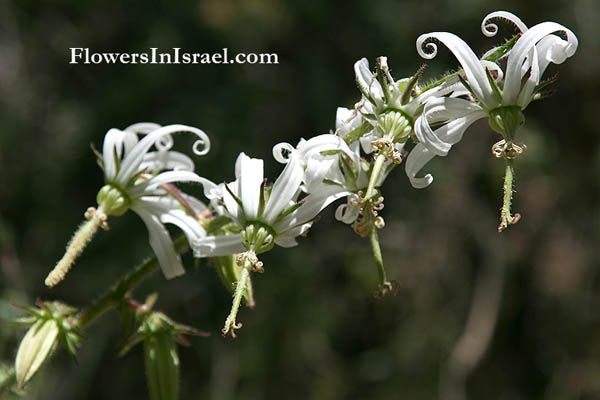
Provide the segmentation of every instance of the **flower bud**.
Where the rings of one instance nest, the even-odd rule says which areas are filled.
[[[143,342],[148,388],[151,400],[178,399],[178,383],[179,359],[177,353],[176,342],[185,345],[190,344],[180,335],[187,334],[199,336],[209,336],[209,334],[186,325],[180,324],[172,320],[163,313],[150,310],[158,298],[154,294],[146,300],[145,304],[140,304],[129,300],[129,305],[134,308],[139,325],[136,331],[128,340],[119,354],[123,355],[138,343]]]
[[[252,222],[245,227],[241,234],[242,243],[248,250],[253,249],[257,255],[258,254],[268,251],[274,247],[274,232],[270,228],[263,224],[258,222]]]
[[[58,341],[60,330],[56,321],[52,319],[40,319],[32,325],[21,342],[16,356],[15,365],[16,378],[19,388],[23,388],[27,382],[31,379],[53,352]]]
[[[32,325],[21,342],[15,360],[15,371],[18,387],[22,389],[52,354],[59,341],[63,341],[73,356],[80,337],[72,323],[71,318],[78,310],[60,302],[45,302],[38,301],[39,308],[18,306],[33,315],[28,320]]]
[[[407,141],[409,136],[412,131],[412,127],[410,122],[405,113],[398,111],[387,111],[379,116],[377,124],[377,129],[381,136],[391,138],[394,142],[403,143]]]
[[[178,397],[179,361],[175,341],[171,333],[165,331],[163,332],[148,334],[144,340],[144,351],[146,375],[151,400],[176,400]]]

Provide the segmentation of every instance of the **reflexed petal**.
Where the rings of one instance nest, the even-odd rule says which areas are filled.
[[[434,32],[419,36],[416,43],[418,52],[421,57],[428,59],[434,58],[437,54],[437,45],[432,42],[425,43],[428,39],[434,38],[446,45],[455,56],[463,68],[466,77],[476,97],[488,108],[494,108],[498,106],[491,87],[484,69],[476,55],[464,41],[456,35],[446,32]],[[430,49],[430,53],[425,53],[424,48]]]
[[[434,155],[445,156],[448,152],[453,144],[460,140],[449,142],[448,133],[448,129],[456,129],[460,127],[462,123],[453,122],[467,116],[473,115],[477,116],[477,119],[487,116],[480,106],[474,103],[458,98],[449,98],[444,97],[434,99],[427,103],[422,114],[415,123],[415,134],[421,143],[431,151]],[[450,121],[450,122],[435,130],[431,128],[430,124],[444,121]],[[463,132],[469,124],[470,123],[463,128]],[[460,137],[463,137],[461,132]]]
[[[274,230],[279,234],[287,231],[291,228],[310,221],[316,217],[322,210],[334,201],[352,193],[342,188],[331,184],[329,187],[318,192],[310,194],[305,198],[303,200],[304,203],[296,210],[279,221],[273,226]]]
[[[356,220],[360,214],[360,207],[351,204],[351,199],[358,201],[359,199],[357,195],[354,194],[349,196],[346,204],[340,204],[336,210],[335,214],[335,218],[339,221],[343,222],[347,224],[351,224],[356,221]]]
[[[288,207],[290,203],[294,198],[302,181],[304,173],[303,169],[296,154],[292,153],[289,161],[281,174],[274,183],[270,196],[265,206],[265,210],[261,219],[268,224],[272,223],[283,210]]]
[[[235,235],[207,236],[197,240],[190,244],[194,252],[194,257],[214,257],[240,253],[246,250],[245,249],[241,241],[240,234]]]
[[[414,188],[423,188],[432,183],[433,179],[432,175],[428,174],[421,178],[417,178],[416,174],[437,154],[420,142],[410,153],[406,161],[405,170]],[[453,145],[459,142],[467,128],[480,118],[485,118],[489,115],[484,111],[480,110],[468,114],[461,118],[454,119],[435,130],[435,134],[441,142]],[[446,99],[448,100],[461,101],[466,102],[465,100],[459,99]]]
[[[312,225],[312,221],[307,223],[303,224],[292,228],[282,234],[277,236],[274,241],[278,245],[285,248],[292,247],[296,246],[297,244],[295,237],[305,234]]]
[[[175,182],[193,182],[202,184],[206,183],[211,184],[213,183],[190,171],[168,171],[159,174],[152,178],[135,185],[127,189],[129,196],[133,198],[136,198],[154,190],[159,186],[163,184]]]
[[[522,66],[530,55],[531,49],[540,41],[545,37],[556,32],[562,32],[566,34],[568,40],[562,45],[554,45],[550,55],[547,50],[545,56],[553,62],[560,63],[573,55],[577,49],[578,41],[575,35],[567,28],[559,24],[552,22],[544,22],[534,26],[525,32],[519,39],[509,53],[506,70],[502,105],[515,105],[521,88],[521,79],[523,75]]]
[[[143,156],[143,160],[139,167],[139,170],[146,170],[150,172],[168,169],[194,171],[194,162],[186,155],[182,153],[173,151],[156,151],[147,153]]]
[[[420,189],[429,186],[433,181],[433,177],[431,174],[427,174],[423,177],[416,177],[417,173],[432,159],[436,156],[422,144],[418,143],[412,150],[406,160],[405,165],[405,170],[413,187]]]
[[[335,134],[343,138],[351,132],[358,128],[362,123],[362,119],[360,115],[354,110],[349,109],[342,107],[338,107],[336,114],[336,129]]]
[[[522,87],[517,98],[516,103],[518,105],[523,109],[531,102],[535,88],[539,84],[541,77],[540,72],[537,51],[535,46],[531,50],[530,61],[531,59],[530,73],[528,78]]]
[[[258,212],[260,197],[261,186],[264,178],[263,168],[263,160],[249,157],[241,152],[236,161],[236,176],[238,184],[238,189],[237,196],[241,199],[246,219],[253,220],[258,217]]]
[[[185,234],[189,243],[206,236],[206,232],[198,220],[195,219],[181,210],[175,209],[160,216],[160,221],[164,224],[168,223],[178,226]]]
[[[143,160],[144,156],[152,146],[156,144],[160,139],[171,134],[181,132],[189,132],[194,134],[199,137],[194,146],[194,152],[197,154],[205,154],[210,147],[210,141],[207,135],[201,129],[183,125],[170,125],[154,130],[137,143],[135,147],[130,151],[122,162],[120,170],[115,179],[117,183],[123,185],[134,175],[139,171],[139,167]],[[205,147],[199,152],[196,148],[199,143]]]
[[[277,144],[273,147],[272,152],[273,156],[278,163],[287,164],[292,153],[295,149],[291,144],[284,142]]]
[[[326,156],[321,155],[322,152],[340,151],[346,154],[356,164],[360,161],[359,156],[354,152],[350,148],[342,138],[333,134],[322,134],[307,140],[301,140],[296,149],[298,153],[299,158],[303,164],[306,164],[308,158],[313,158],[320,159],[329,158],[333,158],[337,159],[338,155],[337,154]]]
[[[231,219],[235,220],[237,224],[241,226],[245,223],[244,213],[236,200],[232,195],[232,194],[239,198],[238,186],[237,181],[231,182],[233,183],[224,184],[222,192],[222,198],[226,213]],[[225,185],[229,188],[229,190],[225,189]]]
[[[279,246],[281,247],[288,248],[297,246],[298,244],[294,237],[277,237],[274,242]]]
[[[354,64],[354,68],[356,77],[356,81],[364,95],[370,95],[373,100],[378,101],[382,100],[384,95],[381,85],[369,68],[369,64],[367,58],[362,58]]]
[[[306,188],[306,192],[310,193],[321,190],[326,187],[331,185],[322,181],[326,180],[331,181],[343,186],[344,182],[344,177],[339,168],[339,162],[336,156],[336,158],[321,160],[309,159],[304,174],[304,181]]]
[[[125,131],[129,131],[135,133],[144,134],[144,135],[149,133],[157,129],[161,128],[161,125],[160,125],[156,123],[148,122],[139,122],[141,123],[136,123],[129,126],[124,129]]]
[[[144,222],[148,230],[150,238],[149,242],[158,260],[162,270],[166,278],[170,279],[185,273],[179,254],[175,250],[170,236],[167,230],[157,216],[148,213],[142,209],[134,209]]]

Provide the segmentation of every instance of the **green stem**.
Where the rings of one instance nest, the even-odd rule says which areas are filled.
[[[253,266],[252,262],[250,260],[250,256],[255,254],[252,254],[245,257],[241,273],[235,289],[234,298],[230,313],[227,318],[222,332],[225,337],[228,333],[235,337],[235,330],[241,328],[241,324],[236,322],[236,317],[240,306],[241,300],[244,294],[249,278],[250,272]]]
[[[514,174],[514,169],[512,164],[513,160],[511,159],[507,159],[506,164],[504,184],[504,190],[503,203],[501,211],[501,221],[497,231],[502,232],[509,226],[518,222],[520,218],[520,214],[511,215],[511,203],[512,199]]]
[[[0,395],[6,390],[8,389],[16,383],[16,373],[14,368],[10,368],[9,372],[7,372],[5,376],[2,377],[2,380],[0,380]]]
[[[386,156],[381,151],[377,156],[374,164],[371,173],[366,193],[363,200],[366,201],[375,195],[376,190],[375,186],[381,172],[386,159]]]
[[[120,305],[126,293],[130,291],[153,272],[159,268],[159,262],[155,256],[143,262],[116,283],[98,300],[80,314],[77,320],[77,326],[83,328],[92,323],[107,311]],[[184,235],[174,241],[174,245],[175,249],[178,253],[182,253],[188,250],[189,245]]]
[[[373,253],[378,270],[379,284],[382,289],[386,287],[387,280],[382,255],[378,238],[377,229],[373,227],[369,235]]]

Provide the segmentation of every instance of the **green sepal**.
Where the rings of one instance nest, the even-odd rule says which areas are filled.
[[[363,135],[373,130],[373,126],[370,124],[366,122],[365,122],[343,137],[344,141],[349,145],[360,139]]]

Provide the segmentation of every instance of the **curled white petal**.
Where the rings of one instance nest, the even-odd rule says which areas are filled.
[[[268,224],[275,220],[284,209],[288,207],[290,203],[298,192],[299,187],[302,182],[304,172],[296,153],[291,153],[292,155],[285,168],[275,182],[272,189],[271,194],[265,206],[263,217],[264,222]]]
[[[181,263],[181,259],[179,255],[174,249],[172,240],[167,230],[160,221],[159,217],[148,212],[142,209],[133,209],[139,215],[146,225],[150,238],[149,242],[159,262],[161,268],[166,278],[170,279],[186,273]]]
[[[353,194],[353,195],[348,196],[348,200],[346,204],[340,204],[337,208],[335,212],[335,218],[339,221],[349,224],[354,223],[360,214],[360,207],[352,205],[352,201],[360,201],[357,195]]]
[[[552,22],[544,22],[534,26],[525,32],[519,39],[511,50],[508,57],[505,78],[505,83],[502,102],[503,105],[515,105],[521,88],[521,80],[524,74],[523,65],[526,64],[531,65],[532,48],[538,44],[542,39],[557,32],[561,32],[566,35],[567,40],[559,39],[563,42],[558,42],[553,39],[552,54],[548,54],[548,48],[544,48],[545,53],[543,57],[548,57],[552,62],[557,61],[562,62],[573,55],[577,49],[578,43],[577,38],[571,30],[559,24]],[[544,70],[540,70],[540,74],[543,74]],[[546,42],[546,47],[550,42]]]
[[[183,125],[170,125],[154,130],[148,134],[132,148],[128,155],[124,158],[119,171],[115,179],[118,184],[125,184],[131,177],[137,173],[140,165],[143,161],[143,157],[145,153],[162,138],[178,132],[189,132],[198,136],[207,149],[211,144],[206,134],[201,130],[197,128]]]
[[[272,154],[276,161],[280,163],[285,164],[289,161],[291,154],[294,150],[294,148],[290,143],[283,142],[274,146],[272,150]]]
[[[134,200],[139,197],[148,194],[153,191],[159,186],[165,184],[177,182],[193,182],[203,184],[213,184],[210,181],[190,171],[168,171],[159,174],[152,178],[137,184],[127,189],[127,194]]]
[[[136,123],[129,126],[124,129],[124,130],[132,132],[138,134],[147,134],[161,127],[159,124],[150,122],[139,122],[141,123]]]
[[[380,83],[376,78],[375,74],[373,74],[369,68],[369,64],[367,58],[362,58],[354,64],[354,67],[356,78],[357,83],[362,92],[367,96],[371,97],[372,100],[377,101],[381,101],[384,95],[382,87]]]
[[[462,39],[455,35],[447,32],[434,32],[420,35],[416,43],[418,52],[421,57],[429,59],[433,58],[437,53],[437,45],[427,40],[436,39],[443,43],[455,56],[463,68],[466,77],[475,96],[488,108],[494,108],[498,106],[497,102],[493,94],[492,88],[488,80],[487,75],[479,59],[471,49]],[[430,49],[430,53],[425,53],[424,48]]]
[[[186,155],[182,153],[174,151],[156,151],[144,154],[142,162],[139,167],[139,170],[156,171],[167,169],[194,171],[194,162]]]
[[[192,149],[192,150],[196,155],[201,156],[206,155],[210,150],[210,139],[205,134],[202,138],[194,142]]]
[[[527,26],[515,15],[509,12],[505,11],[497,11],[489,14],[484,18],[481,24],[481,30],[483,34],[487,37],[492,37],[496,35],[498,31],[498,27],[495,23],[489,22],[493,19],[503,19],[508,21],[512,23],[520,32],[524,32],[527,30]]]
[[[433,181],[433,176],[429,173],[422,177],[417,177],[417,173],[432,159],[436,156],[423,145],[424,144],[419,143],[412,150],[406,160],[405,165],[405,170],[413,187],[418,189],[428,187]]]
[[[496,74],[495,76],[492,74],[494,81],[498,82],[502,80],[504,76],[504,73],[500,66],[497,63],[485,60],[480,61],[483,67],[491,72],[495,72]]]
[[[319,192],[309,194],[303,201],[304,202],[299,208],[276,223],[273,227],[279,234],[287,231],[292,228],[306,223],[312,220],[325,208],[330,204],[341,197],[348,196],[350,192],[336,186],[331,186]]]

